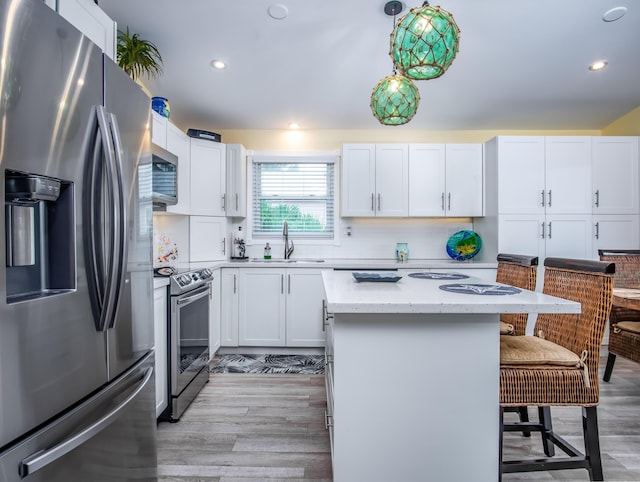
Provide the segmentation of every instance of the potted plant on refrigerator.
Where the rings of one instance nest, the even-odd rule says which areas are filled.
[[[128,26],[125,31],[118,30],[117,57],[118,65],[134,80],[138,79],[141,75],[145,74],[149,77],[156,77],[162,73],[162,58],[160,53],[156,46],[150,41],[140,38],[139,34],[129,32]]]

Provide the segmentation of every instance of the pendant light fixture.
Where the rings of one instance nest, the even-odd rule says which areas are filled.
[[[420,98],[419,91],[413,82],[405,76],[398,74],[394,67],[393,74],[379,81],[372,91],[370,106],[373,114],[383,125],[400,125],[408,123],[414,116],[417,110]],[[403,7],[402,2],[398,1],[390,1],[385,4],[384,10],[386,14],[394,17],[394,25],[395,23],[395,15],[401,11]]]
[[[448,69],[458,52],[460,31],[451,14],[438,6],[432,7],[426,0],[422,6],[411,9],[409,13],[399,20],[391,36],[391,49],[390,54],[397,69],[410,79],[419,80],[427,80],[439,77]]]

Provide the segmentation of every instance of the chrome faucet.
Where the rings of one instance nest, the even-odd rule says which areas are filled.
[[[284,259],[289,259],[294,250],[294,245],[293,241],[291,241],[291,245],[289,247],[288,230],[288,224],[286,220],[285,220],[283,224],[284,247]]]

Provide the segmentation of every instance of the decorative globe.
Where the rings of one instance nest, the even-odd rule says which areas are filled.
[[[451,14],[437,6],[424,6],[411,9],[409,13],[400,19],[391,35],[391,49],[390,54],[397,69],[404,73],[406,77],[416,80],[426,80],[439,77],[448,69],[458,52],[460,31]]]
[[[461,230],[452,235],[447,242],[446,247],[447,254],[454,260],[462,261],[470,259],[477,255],[482,246],[482,241],[479,235],[473,231],[469,230]]]
[[[170,107],[169,103],[167,99],[163,97],[152,97],[152,110],[164,117],[169,118],[170,114]]]
[[[370,105],[374,116],[383,124],[388,125],[401,125],[410,121],[416,113],[420,98],[419,91],[413,82],[402,75],[394,74],[383,79],[375,86],[372,92]]]

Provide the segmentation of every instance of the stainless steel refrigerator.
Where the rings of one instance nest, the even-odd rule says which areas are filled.
[[[157,472],[154,369],[153,364],[152,221],[149,99],[133,81],[92,43],[40,0],[0,0],[0,184],[5,201],[0,220],[5,235],[0,238],[0,363],[0,481],[78,482],[155,481]]]

